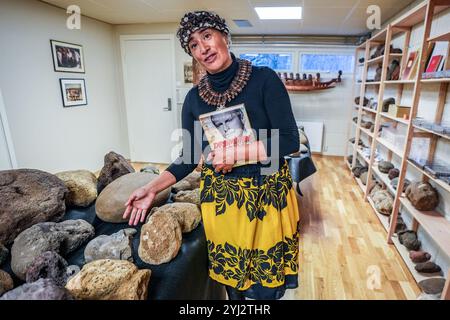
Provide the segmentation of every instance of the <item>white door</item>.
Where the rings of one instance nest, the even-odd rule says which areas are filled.
[[[175,86],[175,76],[174,41],[172,35],[154,35],[150,36],[121,36],[121,42],[122,58],[124,78],[124,85],[131,161],[166,163],[171,163],[171,150],[175,143],[171,141],[171,135],[175,127],[176,121],[175,111],[176,104],[174,100]]]
[[[6,117],[6,111],[4,105],[1,90],[0,92],[0,170],[5,170],[12,169],[16,167],[15,159],[12,147],[11,137],[10,137],[8,125]]]

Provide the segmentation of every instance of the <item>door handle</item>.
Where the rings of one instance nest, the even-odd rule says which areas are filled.
[[[172,99],[170,98],[168,98],[167,105],[167,107],[164,107],[163,110],[166,111],[171,111],[172,109]]]

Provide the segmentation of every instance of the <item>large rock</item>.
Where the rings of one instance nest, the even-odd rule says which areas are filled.
[[[398,177],[394,178],[390,181],[391,185],[396,191],[398,183],[399,179]],[[405,192],[405,191],[410,184],[410,181],[408,179],[404,179],[404,183],[403,190],[401,191]]]
[[[137,233],[136,229],[128,228],[119,231],[111,235],[102,235],[90,241],[86,247],[84,253],[85,259],[85,263],[91,262],[95,260],[108,259],[127,260],[133,263],[132,250],[132,237]]]
[[[379,168],[380,172],[388,174],[390,170],[394,168],[394,166],[391,162],[387,161],[380,161],[378,165],[378,170]]]
[[[86,170],[78,170],[76,171],[68,171],[57,173],[56,176],[64,182],[67,187],[69,191],[68,195],[66,197],[66,204],[69,206],[73,206],[86,207],[93,203],[97,197],[97,179],[95,175],[91,172]]]
[[[7,259],[9,254],[9,250],[1,244],[0,245],[0,267]]]
[[[104,259],[94,261],[84,265],[81,271],[71,279],[67,283],[66,287],[69,291],[76,299],[97,300],[143,300],[147,299],[148,285],[152,271],[148,269],[143,270],[139,270],[136,266],[129,262],[124,260],[116,260]]]
[[[435,209],[439,202],[438,192],[427,182],[423,182],[417,181],[419,182],[414,182],[409,185],[405,192],[406,196],[410,201],[413,206],[418,210],[427,211]]]
[[[150,215],[147,223],[142,226],[141,233],[140,242],[138,250],[139,257],[146,263],[157,265],[168,262],[174,258],[177,255],[182,243],[182,233],[180,225],[174,215],[161,212]]]
[[[180,191],[173,196],[173,201],[176,202],[185,202],[194,204],[200,207],[201,203],[200,202],[200,188],[197,188],[193,190]]]
[[[395,178],[399,177],[399,169],[395,168],[393,168],[389,170],[388,174],[388,178],[391,180]]]
[[[144,172],[138,172],[134,173],[130,173],[120,177],[111,183],[102,191],[98,197],[95,205],[97,216],[103,221],[115,223],[122,223],[128,221],[128,219],[123,219],[123,215],[125,210],[125,204],[132,192],[150,182],[158,177],[158,175]],[[165,203],[170,195],[170,188],[168,188],[156,194],[158,195],[154,199],[151,207],[160,206]]]
[[[65,289],[57,286],[53,281],[49,279],[44,279],[42,278],[32,283],[26,283],[4,294],[0,299],[1,300],[71,300],[73,299],[69,292]]]
[[[415,266],[416,271],[420,272],[421,273],[436,273],[441,272],[441,270],[440,266],[433,262],[429,261],[425,262],[419,263]]]
[[[428,252],[422,251],[415,251],[413,250],[409,252],[409,256],[412,262],[417,263],[421,263],[426,262],[430,260],[431,256]]]
[[[0,242],[6,245],[10,244],[19,233],[31,226],[37,223],[48,221],[59,221],[64,214],[66,209],[65,202],[65,197],[69,190],[60,179],[53,175],[42,171],[29,169],[19,169],[15,170],[0,171]]]
[[[28,268],[26,272],[26,282],[29,283],[34,282],[41,278],[44,278],[53,280],[55,284],[61,287],[64,287],[67,281],[67,275],[66,271],[68,266],[68,264],[64,258],[63,258],[57,253],[53,251],[47,251],[35,258],[35,259]]]
[[[419,282],[418,284],[421,289],[427,294],[438,294],[442,293],[443,290],[446,282],[445,278],[429,278],[431,279],[426,279]]]
[[[172,187],[173,192],[176,193],[180,191],[187,190],[192,190],[200,187],[200,182],[201,172],[195,170],[192,172],[183,179],[179,181],[175,184]]]
[[[104,160],[104,165],[99,174],[97,188],[99,193],[109,184],[118,178],[124,175],[135,172],[134,168],[133,168],[123,156],[112,151],[105,155]]]
[[[20,279],[25,280],[27,270],[38,256],[47,251],[54,251],[63,256],[75,250],[86,241],[94,236],[95,232],[93,226],[83,220],[68,220],[60,223],[47,222],[37,224],[21,233],[15,240],[11,250],[11,267],[13,271]]]
[[[380,213],[384,215],[390,216],[392,212],[393,204],[394,200],[390,193],[386,190],[381,190],[373,194],[372,199],[374,203],[375,209]]]
[[[201,212],[197,205],[190,203],[177,202],[173,203],[170,203],[160,207],[153,208],[146,222],[150,221],[152,215],[157,213],[166,214],[170,214],[174,216],[177,220],[180,225],[182,233],[190,232],[197,227],[201,220]]]
[[[6,292],[12,289],[13,289],[14,285],[13,281],[10,275],[4,271],[2,270],[0,270],[0,296]]]
[[[420,249],[421,243],[418,239],[417,236],[416,232],[411,230],[406,230],[398,233],[399,242],[405,246],[408,250],[412,250],[416,251]]]

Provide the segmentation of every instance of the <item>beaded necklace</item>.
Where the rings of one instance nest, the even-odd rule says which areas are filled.
[[[241,59],[236,59],[239,64],[238,71],[227,90],[221,93],[215,91],[212,87],[208,79],[208,76],[206,75],[201,79],[198,86],[199,94],[202,100],[209,105],[215,106],[217,110],[225,109],[225,104],[235,98],[242,90],[246,85],[250,77],[252,69],[250,61]]]

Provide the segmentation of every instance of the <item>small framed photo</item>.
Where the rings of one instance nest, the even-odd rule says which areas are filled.
[[[193,83],[193,66],[191,62],[185,62],[184,65],[184,83]]]
[[[63,42],[54,40],[50,40],[51,44],[53,62],[54,66],[54,70],[58,72],[64,72],[83,73],[85,72],[84,61],[82,46],[80,45]]]
[[[60,78],[60,82],[63,104],[64,107],[69,107],[76,106],[87,105],[87,98],[85,84],[85,79],[74,79]]]

